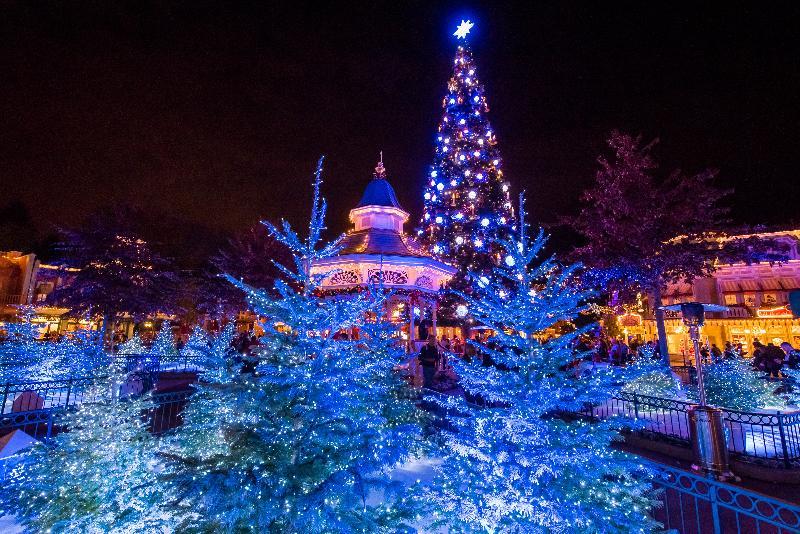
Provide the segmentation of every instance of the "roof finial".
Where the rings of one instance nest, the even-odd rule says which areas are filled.
[[[383,153],[384,152],[380,151],[380,159],[375,169],[373,177],[375,179],[386,179],[386,172],[385,168],[383,164]]]

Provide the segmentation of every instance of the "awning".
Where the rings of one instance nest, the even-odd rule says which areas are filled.
[[[800,281],[796,278],[783,277],[779,279],[780,284],[784,290],[791,290],[800,289]]]
[[[744,291],[751,291],[755,292],[761,290],[761,286],[759,285],[758,281],[754,280],[739,280],[739,284],[743,292]]]
[[[781,285],[778,279],[774,278],[764,278],[759,281],[761,285],[764,290],[778,290],[782,289]]]
[[[719,283],[721,292],[726,293],[733,293],[740,292],[741,290],[737,282],[728,280],[721,280]]]

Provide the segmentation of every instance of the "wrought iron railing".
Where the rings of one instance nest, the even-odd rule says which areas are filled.
[[[732,457],[745,461],[787,468],[800,468],[800,412],[755,413],[723,409],[723,420],[726,431],[728,449]],[[625,393],[621,393],[601,405],[588,406],[582,413],[588,417],[601,418],[619,416],[635,419],[637,423],[637,431],[653,438],[664,439],[685,446],[689,446],[689,408],[693,405],[691,402]]]
[[[800,532],[800,506],[783,501],[730,484],[699,476],[695,474],[660,464],[654,464],[658,475],[654,481],[654,486],[662,491],[657,495],[661,505],[652,511],[654,518],[662,523],[666,529],[673,529],[680,533],[741,534],[772,532],[778,534]]]
[[[75,409],[82,402],[93,401],[106,396],[115,395],[124,397],[130,394],[146,393],[152,389],[155,383],[150,374],[143,371],[135,370],[126,376],[132,383],[120,381],[113,386],[114,391],[93,387],[108,377],[86,377],[47,381],[7,383],[0,386],[0,437],[18,428],[37,439],[49,439],[62,430],[60,419],[67,411]],[[177,391],[158,391],[157,386],[152,394],[153,406],[146,415],[149,419],[152,431],[157,434],[178,426],[181,422],[181,414],[189,396],[193,391],[185,381],[177,385],[182,388]]]
[[[199,355],[195,356],[191,355],[158,356],[150,354],[144,353],[142,354],[113,354],[109,356],[112,362],[117,368],[127,372],[142,370],[152,372],[172,371],[173,372],[201,372],[206,370],[207,360],[205,357]]]
[[[0,297],[0,305],[18,305],[25,304],[22,294],[2,294]]]

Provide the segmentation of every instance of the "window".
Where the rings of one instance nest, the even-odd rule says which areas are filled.
[[[744,304],[747,306],[751,307],[755,307],[756,305],[756,295],[751,293],[752,294],[745,294],[744,297]]]
[[[772,293],[767,293],[762,296],[762,305],[765,306],[773,306],[777,305],[777,298],[776,294]]]
[[[738,303],[737,295],[735,294],[725,294],[724,297],[724,304],[727,305],[737,305]]]

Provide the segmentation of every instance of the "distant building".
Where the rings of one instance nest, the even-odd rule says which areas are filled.
[[[710,315],[702,332],[703,339],[722,347],[726,341],[741,342],[752,352],[752,342],[758,340],[764,343],[778,343],[787,341],[800,348],[800,319],[794,319],[789,304],[789,293],[800,289],[800,229],[778,232],[756,234],[760,237],[778,240],[788,246],[788,260],[782,263],[732,264],[719,265],[712,277],[696,279],[692,284],[681,283],[669,285],[664,292],[664,304],[671,304],[694,301],[721,304],[731,308],[728,312]],[[657,334],[652,313],[645,312],[637,318],[636,312],[620,316],[620,325],[630,333],[649,340]],[[666,319],[667,340],[670,353],[679,354],[689,347],[689,340],[678,314],[672,314]],[[799,316],[800,310],[794,310]]]
[[[70,272],[77,270],[41,263],[33,253],[25,254],[16,251],[0,252],[0,323],[18,320],[21,307],[32,306],[34,311],[33,322],[40,323],[43,335],[52,332],[62,333],[88,327],[90,324],[86,319],[69,316],[67,308],[55,306],[50,295],[59,287],[66,282]]]
[[[0,304],[3,308],[2,313],[5,313],[5,307],[31,304],[32,288],[36,278],[39,266],[39,262],[34,254],[25,254],[15,251],[0,252]]]

